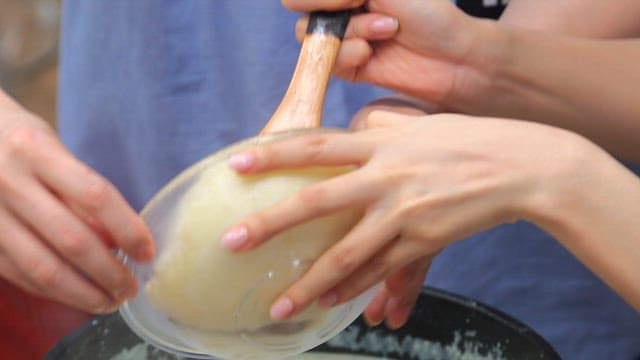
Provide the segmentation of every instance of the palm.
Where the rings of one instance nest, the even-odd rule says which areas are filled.
[[[474,43],[477,27],[473,26],[474,20],[459,10],[448,0],[405,0],[400,7],[395,0],[370,0],[369,11],[392,15],[398,19],[401,27],[397,36],[386,41],[371,43],[373,54],[369,60],[358,69],[354,75],[354,80],[368,82],[385,87],[437,104],[442,105],[452,92],[476,93],[479,88],[473,84],[483,84],[478,74],[462,64]]]
[[[448,60],[426,57],[395,42],[378,45],[375,49],[375,53],[365,66],[359,69],[355,77],[354,81],[366,81],[381,86],[434,103],[441,103],[452,90],[455,79],[457,66]]]

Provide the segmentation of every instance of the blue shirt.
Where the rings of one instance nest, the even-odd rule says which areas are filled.
[[[64,4],[59,101],[59,128],[63,140],[79,158],[109,178],[138,210],[168,180],[195,161],[237,140],[255,135],[274,111],[288,84],[300,48],[292,33],[297,15],[282,9],[279,1],[205,0],[66,0]],[[530,224],[518,223],[496,228],[450,246],[436,259],[428,276],[430,284],[474,298],[494,306],[525,322],[546,338],[567,359],[630,359],[640,356],[640,316],[550,237]],[[383,90],[334,80],[328,90],[324,126],[345,126],[353,114],[368,101],[387,93]]]
[[[271,116],[285,92],[294,69],[300,46],[294,36],[294,25],[299,15],[287,11],[276,1],[209,1],[107,0],[73,1],[64,3],[60,74],[59,127],[63,141],[82,159],[113,181],[135,208],[139,209],[167,181],[186,167],[205,156],[238,140],[256,135]],[[346,126],[355,112],[370,100],[388,92],[363,85],[351,85],[333,80],[328,91],[323,126]]]

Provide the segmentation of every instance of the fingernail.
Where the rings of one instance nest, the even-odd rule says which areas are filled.
[[[154,243],[146,242],[145,243],[139,246],[136,251],[137,257],[138,259],[143,260],[149,260],[153,258],[155,254],[155,248],[153,244]]]
[[[374,33],[381,34],[385,34],[392,33],[397,31],[399,25],[397,19],[390,17],[382,17],[376,19],[370,24],[370,28]]]
[[[109,314],[115,312],[118,308],[119,307],[117,304],[111,303],[106,305],[97,311],[99,312],[97,313],[104,314]]]
[[[252,167],[255,162],[255,156],[250,153],[241,153],[233,155],[229,158],[228,163],[230,167],[237,171],[247,171]]]
[[[286,318],[292,313],[294,309],[294,305],[291,299],[287,298],[281,298],[275,302],[272,306],[270,310],[270,315],[273,319],[277,320],[281,320]]]
[[[365,318],[365,323],[370,327],[375,327],[381,324],[383,320],[384,319],[379,319],[373,320],[366,317]]]
[[[338,294],[335,292],[331,291],[326,293],[320,297],[318,303],[321,307],[325,308],[329,308],[335,305],[338,301]]]
[[[246,227],[242,226],[233,228],[226,232],[221,241],[222,247],[229,250],[238,250],[246,244],[248,240],[248,231]]]

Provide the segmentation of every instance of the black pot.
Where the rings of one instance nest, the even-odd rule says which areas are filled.
[[[360,318],[337,336],[313,350],[320,352],[343,353],[385,357],[402,360],[425,359],[466,359],[491,357],[497,359],[561,359],[546,341],[527,326],[502,312],[472,300],[429,287],[423,289],[408,323],[401,329],[392,331],[381,325],[373,328],[367,327]],[[157,360],[162,359],[171,360],[179,358],[145,344],[127,326],[117,313],[94,319],[67,336],[49,352],[45,359],[50,360],[109,360],[122,352],[138,350],[147,354],[142,359]]]

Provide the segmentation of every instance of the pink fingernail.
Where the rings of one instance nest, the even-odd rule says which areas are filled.
[[[281,298],[275,302],[272,306],[270,310],[270,316],[275,320],[281,320],[286,318],[292,313],[294,309],[294,305],[291,299],[287,298]]]
[[[103,314],[109,314],[115,312],[119,307],[119,305],[114,303],[112,304],[110,304],[106,305],[99,310],[98,309],[98,313]]]
[[[229,158],[228,163],[230,167],[237,171],[246,171],[250,169],[254,165],[255,161],[255,156],[250,153],[240,153],[233,155]]]
[[[325,308],[329,308],[335,305],[338,301],[338,294],[335,292],[331,291],[326,293],[319,298],[318,303],[321,307]]]
[[[379,325],[382,323],[383,319],[370,319],[369,317],[365,317],[365,323],[370,327],[374,327]]]
[[[246,244],[248,240],[248,230],[245,226],[240,226],[231,229],[225,233],[221,241],[222,247],[229,250],[238,250]]]
[[[370,27],[371,31],[375,33],[382,34],[387,34],[395,32],[398,28],[398,22],[395,18],[389,17],[381,17],[371,22]]]

